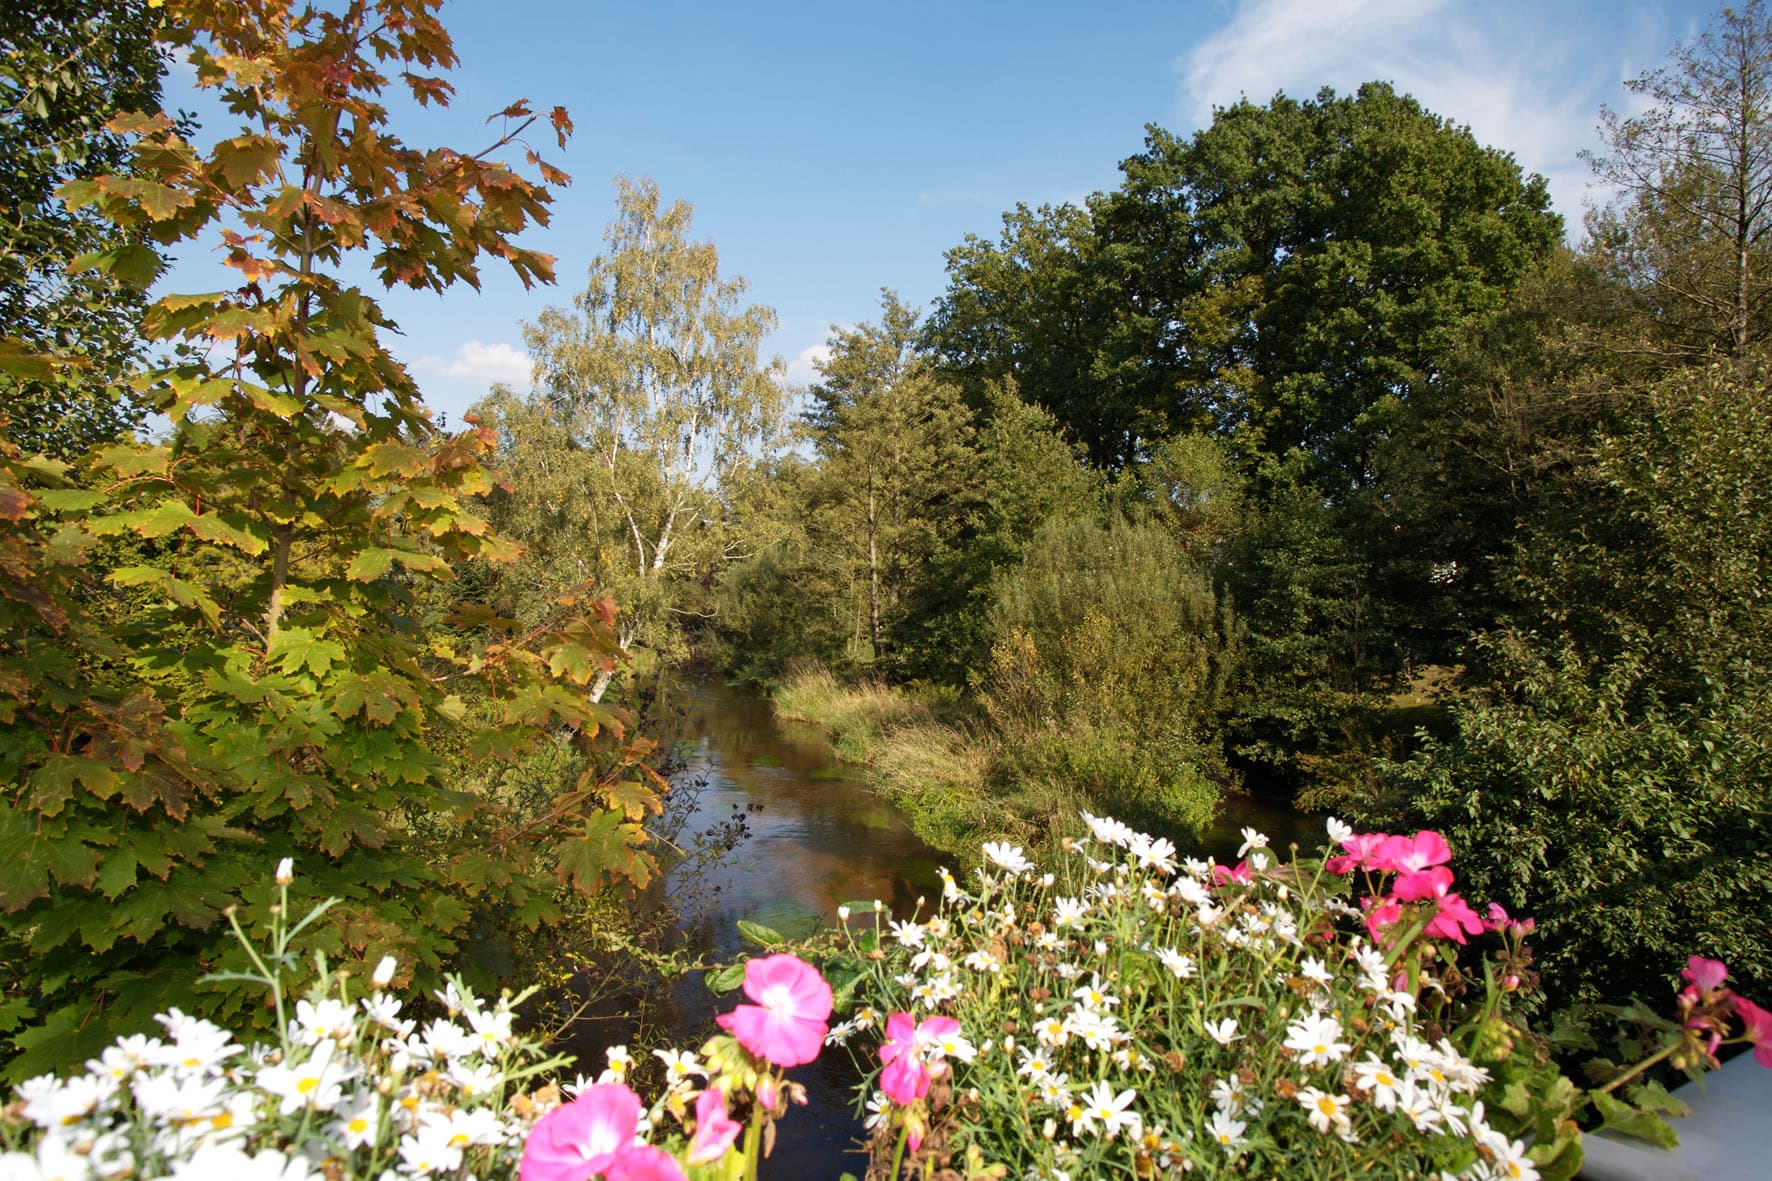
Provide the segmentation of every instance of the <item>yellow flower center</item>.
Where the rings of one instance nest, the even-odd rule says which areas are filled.
[[[299,1080],[296,1088],[298,1092],[305,1095],[317,1089],[320,1084],[320,1079],[316,1076],[308,1076]]]

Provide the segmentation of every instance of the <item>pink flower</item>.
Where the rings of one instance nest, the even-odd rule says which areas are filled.
[[[617,1082],[589,1086],[572,1102],[558,1107],[539,1120],[528,1134],[519,1168],[519,1181],[583,1181],[607,1169],[621,1153],[632,1147],[641,1111],[640,1099],[626,1086]]]
[[[646,1145],[630,1148],[619,1154],[604,1173],[606,1181],[687,1181],[686,1174],[678,1163],[670,1154],[655,1146]]]
[[[1485,928],[1491,931],[1522,935],[1531,934],[1536,928],[1535,918],[1530,917],[1518,920],[1512,919],[1500,903],[1492,902],[1487,905],[1483,924]]]
[[[1449,939],[1462,945],[1466,943],[1465,932],[1474,935],[1481,933],[1483,927],[1479,916],[1457,894],[1446,894],[1435,899],[1438,912],[1426,925],[1425,934],[1433,938]]]
[[[1365,920],[1368,931],[1375,942],[1382,942],[1383,932],[1396,923],[1401,917],[1401,905],[1395,898],[1386,898],[1369,909]]]
[[[1704,992],[1710,992],[1721,987],[1727,975],[1727,967],[1720,961],[1694,955],[1689,958],[1687,969],[1682,970],[1682,977],[1695,985]]]
[[[1442,897],[1448,893],[1454,881],[1454,874],[1442,864],[1425,869],[1400,873],[1393,886],[1393,895],[1401,901],[1418,901]]]
[[[1338,874],[1350,872],[1356,868],[1371,869],[1381,868],[1374,863],[1373,857],[1386,841],[1391,839],[1386,833],[1355,834],[1340,841],[1347,854],[1329,859],[1325,864],[1326,871]]]
[[[942,1037],[959,1032],[959,1021],[947,1016],[931,1016],[918,1025],[910,1013],[898,1012],[889,1017],[886,1029],[887,1038],[880,1050],[883,1068],[879,1087],[893,1102],[901,1106],[908,1106],[927,1093],[933,1074],[923,1061],[923,1052]]]
[[[815,968],[794,956],[780,954],[749,961],[745,969],[743,991],[757,1005],[739,1005],[733,1012],[717,1017],[718,1024],[732,1033],[748,1051],[782,1068],[813,1062],[822,1046],[833,1001],[832,990]]]
[[[710,1163],[723,1157],[741,1132],[741,1125],[729,1118],[724,1092],[711,1086],[697,1097],[695,1108],[695,1129],[688,1148],[688,1163],[694,1165]]]
[[[1247,860],[1242,860],[1233,868],[1228,868],[1214,863],[1211,870],[1215,885],[1224,885],[1230,882],[1248,884],[1252,883],[1252,873]]]
[[[1433,830],[1423,830],[1410,837],[1395,836],[1387,838],[1376,855],[1376,868],[1393,869],[1401,873],[1415,872],[1446,863],[1452,855],[1449,847],[1441,835]]]
[[[1754,1047],[1754,1058],[1762,1066],[1772,1070],[1772,1013],[1738,995],[1733,998],[1736,1011],[1746,1025],[1744,1035]]]

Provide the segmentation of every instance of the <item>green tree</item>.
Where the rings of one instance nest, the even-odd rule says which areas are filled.
[[[972,463],[970,415],[955,388],[937,378],[928,363],[916,354],[917,314],[890,292],[884,292],[880,322],[832,333],[829,358],[819,363],[822,380],[811,388],[812,404],[807,413],[808,432],[821,458],[812,507],[814,538],[840,566],[852,568],[866,595],[866,635],[872,663],[889,663],[887,626],[910,582],[924,573],[932,550],[953,519]]]
[[[1653,391],[1646,409],[1628,429],[1602,440],[1564,517],[1545,523],[1521,548],[1523,595],[1511,621],[1482,638],[1476,691],[1454,710],[1456,733],[1393,770],[1394,810],[1373,819],[1437,826],[1452,840],[1469,893],[1535,912],[1545,930],[1542,967],[1559,1000],[1622,999],[1671,979],[1690,953],[1723,958],[1746,993],[1772,982],[1772,943],[1759,916],[1772,896],[1770,711],[1772,707],[1772,615],[1765,593],[1772,536],[1763,507],[1772,497],[1772,415],[1767,370],[1723,366],[1674,377]]]
[[[612,875],[644,882],[652,870],[640,821],[658,799],[617,714],[589,703],[584,688],[616,658],[608,601],[521,634],[472,603],[446,628],[419,609],[455,569],[515,552],[469,505],[490,488],[490,431],[440,436],[408,374],[379,340],[388,322],[371,297],[333,272],[358,251],[383,281],[439,290],[476,276],[481,255],[502,259],[526,280],[549,278],[551,261],[512,240],[547,217],[548,191],[495,159],[536,121],[524,103],[506,109],[507,128],[483,152],[410,148],[389,134],[382,96],[391,76],[418,102],[444,102],[455,51],[427,2],[363,0],[341,10],[260,8],[223,0],[167,0],[165,35],[242,125],[202,151],[161,114],[122,114],[107,129],[133,142],[133,169],[66,184],[68,205],[112,220],[128,239],[166,244],[210,235],[241,279],[233,290],[156,299],[139,326],[148,342],[202,341],[210,347],[138,377],[141,396],[171,427],[164,440],[101,447],[76,472],[0,443],[0,774],[0,951],[9,997],[36,1007],[6,1069],[15,1077],[81,1058],[171,1004],[206,1013],[241,1009],[239,993],[193,990],[193,969],[229,969],[240,956],[222,915],[233,907],[249,927],[265,922],[263,883],[282,856],[299,861],[301,890],[341,899],[314,937],[336,965],[370,964],[394,951],[416,982],[433,982],[458,956],[474,907],[496,903],[530,926],[558,914],[561,883],[594,890]],[[556,739],[578,746],[587,768],[542,817],[517,816],[452,789],[443,779],[457,748],[471,758],[509,758]],[[134,538],[149,558],[118,566],[110,538]],[[460,728],[468,692],[484,699],[471,734]],[[124,251],[90,264],[128,271]],[[571,123],[557,108],[550,119],[562,141]],[[116,604],[115,621],[94,616],[92,603]],[[529,152],[544,178],[564,178]]]
[[[106,126],[118,114],[158,112],[163,63],[153,38],[161,15],[143,0],[21,0],[0,10],[0,336],[12,353],[78,358],[80,365],[45,366],[0,376],[0,393],[11,419],[12,439],[28,452],[43,451],[66,461],[96,443],[117,439],[141,422],[142,410],[126,388],[125,374],[140,348],[134,329],[145,301],[142,294],[161,269],[161,256],[151,243],[88,210],[70,210],[54,194],[63,183],[121,173],[129,159],[129,141]]]
[[[1210,126],[1185,142],[1153,126],[1145,152],[1126,161],[1120,200],[1153,206],[1189,224],[1189,250],[1153,256],[1147,282],[1173,337],[1166,349],[1183,361],[1194,394],[1246,462],[1282,462],[1295,448],[1311,455],[1327,494],[1340,497],[1372,482],[1372,451],[1401,404],[1438,379],[1447,351],[1504,306],[1507,292],[1555,249],[1563,230],[1541,177],[1523,178],[1515,161],[1376,82],[1347,97],[1326,89],[1307,102],[1277,96],[1266,108],[1243,102],[1217,112]]]
[[[1675,46],[1670,63],[1625,84],[1647,108],[1629,118],[1605,108],[1600,127],[1607,152],[1587,154],[1598,176],[1622,192],[1619,203],[1596,212],[1588,224],[1594,255],[1644,295],[1652,312],[1651,345],[1673,357],[1690,361],[1714,350],[1739,358],[1765,338],[1772,306],[1772,18],[1762,0],[1750,0],[1742,9],[1724,8],[1710,28],[1689,44]]]
[[[1085,465],[1080,448],[1064,439],[1053,415],[1021,399],[1013,383],[987,385],[971,445],[970,476],[960,490],[956,512],[936,538],[924,571],[908,588],[900,604],[893,630],[898,672],[962,686],[988,664],[992,640],[990,620],[994,579],[1019,564],[1031,541],[1049,520],[1092,515],[1103,506],[1106,485],[1103,475]]]
[[[960,383],[974,409],[988,410],[991,389],[1014,388],[1030,403],[1051,413],[1098,467],[1114,471],[1136,462],[1148,442],[1181,426],[1174,383],[1167,380],[1161,362],[1158,327],[1140,297],[1143,270],[1152,255],[1136,247],[1105,241],[1098,214],[1105,200],[1098,195],[1081,208],[1069,204],[1032,210],[1022,204],[1003,216],[1004,229],[995,244],[971,235],[946,255],[949,285],[925,327],[926,342],[945,375]]]
[[[692,208],[682,200],[663,208],[655,182],[617,179],[618,215],[605,234],[610,249],[590,265],[588,285],[570,309],[550,308],[524,330],[540,389],[526,401],[504,395],[487,404],[503,436],[502,460],[525,499],[543,509],[539,516],[522,500],[506,520],[532,546],[540,584],[564,588],[590,576],[625,605],[619,641],[674,655],[683,652],[683,619],[706,613],[701,590],[746,544],[726,519],[722,498],[779,441],[786,401],[780,360],[759,361],[760,344],[776,324],[773,311],[761,305],[740,306],[747,280],[721,277],[714,244],[690,240]],[[605,673],[593,684],[592,699],[600,699],[613,674]]]

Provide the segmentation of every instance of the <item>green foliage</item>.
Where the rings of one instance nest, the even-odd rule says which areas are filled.
[[[530,546],[508,588],[514,601],[560,591],[592,578],[625,605],[619,633],[622,650],[638,645],[677,660],[687,655],[682,620],[710,610],[703,589],[743,548],[721,502],[779,440],[785,403],[779,360],[759,361],[760,344],[776,325],[772,309],[741,303],[748,281],[722,277],[714,244],[691,240],[692,208],[682,201],[663,207],[656,183],[617,178],[618,217],[606,230],[609,251],[591,262],[587,286],[568,309],[548,308],[525,331],[540,389],[526,398],[501,390],[479,408],[500,434],[500,460],[513,485],[495,501],[499,523]],[[600,699],[610,680],[599,677],[592,698]]]
[[[1217,801],[1210,780],[1224,775],[1219,749],[1220,716],[1237,659],[1238,629],[1207,578],[1161,527],[1113,519],[1104,526],[1087,517],[1052,521],[1035,536],[1019,568],[1000,577],[995,590],[992,658],[982,684],[984,705],[1012,750],[1028,742],[1030,774],[1052,773],[1085,793],[1091,804],[1198,830],[1209,821]]]
[[[1586,155],[1598,176],[1621,194],[1615,204],[1592,212],[1588,225],[1591,257],[1640,295],[1643,314],[1638,327],[1649,349],[1691,363],[1715,352],[1742,358],[1766,340],[1772,309],[1772,261],[1766,238],[1772,226],[1772,134],[1772,15],[1761,0],[1750,0],[1741,8],[1724,8],[1700,36],[1674,49],[1671,63],[1626,83],[1639,110],[1628,118],[1604,108],[1600,128],[1608,152]]]
[[[1657,387],[1640,422],[1599,446],[1574,518],[1536,535],[1522,551],[1524,605],[1513,622],[1481,640],[1480,691],[1455,708],[1457,734],[1393,770],[1398,808],[1448,833],[1478,894],[1533,907],[1546,931],[1544,969],[1553,994],[1567,1001],[1623,997],[1666,980],[1692,951],[1725,960],[1750,994],[1772,982],[1772,944],[1757,921],[1772,888],[1772,847],[1767,829],[1772,747],[1768,742],[1772,624],[1764,593],[1772,541],[1763,507],[1772,495],[1772,426],[1764,370],[1713,369]]]
[[[194,993],[188,967],[237,968],[221,916],[232,907],[249,923],[265,920],[253,891],[281,857],[297,858],[315,894],[340,898],[315,938],[335,962],[371,961],[391,951],[434,980],[456,955],[473,906],[496,899],[536,923],[557,912],[556,892],[618,878],[644,883],[653,871],[641,826],[661,784],[638,763],[646,747],[621,741],[625,719],[588,701],[585,686],[617,660],[613,605],[602,599],[522,633],[480,604],[463,604],[445,627],[430,608],[458,568],[510,559],[515,549],[470,508],[489,488],[490,431],[439,436],[406,372],[377,339],[387,322],[371,299],[326,269],[363,249],[384,281],[436,288],[475,278],[479,255],[502,257],[525,278],[547,277],[550,261],[510,241],[546,213],[547,191],[492,159],[533,121],[522,103],[504,113],[521,122],[480,154],[409,149],[384,133],[387,61],[418,98],[439,98],[447,84],[424,72],[455,61],[447,35],[428,10],[390,1],[335,14],[304,9],[273,29],[233,3],[169,2],[166,35],[243,123],[240,134],[202,152],[162,116],[123,115],[108,126],[135,143],[133,172],[74,181],[61,190],[69,203],[162,244],[217,234],[243,284],[231,292],[159,298],[140,327],[151,342],[206,341],[223,346],[139,375],[136,388],[172,428],[164,441],[96,449],[77,472],[0,443],[0,776],[15,786],[0,804],[0,962],[39,1011],[6,1069],[16,1077],[73,1059],[167,1005],[256,1019],[238,994]],[[444,785],[452,743],[479,759],[510,759],[551,740],[577,744],[586,767],[541,816],[518,816]],[[464,691],[484,701],[482,724],[463,741]]]
[[[140,347],[134,329],[147,289],[161,269],[161,254],[144,236],[86,211],[68,209],[54,194],[60,184],[123,172],[129,160],[128,139],[106,125],[119,113],[159,111],[163,64],[153,40],[161,15],[143,0],[21,0],[0,10],[0,218],[0,335],[13,349],[44,359],[35,370],[0,373],[0,386],[15,441],[28,453],[42,452],[71,460],[87,447],[121,437],[140,424],[143,410],[127,388],[124,374]]]
[[[892,626],[898,668],[903,674],[959,685],[990,660],[993,583],[998,575],[1017,566],[1032,539],[1049,520],[1095,512],[1104,499],[1105,483],[1100,474],[1085,468],[1050,414],[1020,399],[1012,385],[992,385],[984,391],[984,408],[974,435],[970,477],[961,491],[957,526],[938,537],[924,572],[909,585]]]
[[[944,536],[952,534],[972,465],[970,416],[954,387],[936,379],[926,361],[914,356],[916,313],[890,292],[884,292],[880,322],[833,333],[828,358],[819,364],[824,380],[810,389],[813,403],[807,414],[808,432],[819,453],[818,478],[811,488],[810,537],[819,561],[837,581],[863,587],[868,663],[890,669],[892,652],[886,629],[900,602],[928,568],[930,554]]]

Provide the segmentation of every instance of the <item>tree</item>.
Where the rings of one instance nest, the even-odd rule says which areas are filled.
[[[1772,570],[1772,531],[1762,507],[1772,498],[1772,371],[1723,364],[1671,378],[1653,390],[1645,410],[1629,427],[1600,441],[1564,516],[1547,520],[1520,548],[1521,601],[1509,621],[1484,635],[1474,663],[1474,691],[1452,711],[1456,731],[1390,772],[1394,797],[1372,819],[1441,828],[1453,843],[1469,892],[1533,910],[1546,933],[1542,954],[1547,983],[1560,1000],[1623,1000],[1670,979],[1693,953],[1725,959],[1745,991],[1772,983],[1772,940],[1760,916],[1772,894],[1769,788],[1772,781],[1772,610],[1764,590]]]
[[[1148,279],[1167,341],[1198,401],[1252,472],[1261,462],[1283,462],[1295,448],[1310,456],[1324,493],[1340,500],[1373,480],[1372,453],[1400,405],[1437,380],[1447,351],[1502,307],[1509,291],[1556,248],[1562,230],[1541,177],[1524,178],[1514,161],[1382,84],[1372,83],[1345,97],[1326,89],[1305,103],[1279,96],[1264,108],[1245,102],[1216,112],[1212,124],[1186,143],[1153,126],[1145,152],[1122,163],[1127,179],[1118,198],[1187,219],[1190,249],[1155,256]]]
[[[709,581],[743,544],[723,520],[721,495],[779,440],[785,404],[781,362],[758,360],[762,341],[776,325],[773,311],[761,305],[739,306],[749,284],[742,278],[721,278],[714,244],[689,240],[693,209],[681,200],[663,209],[656,183],[617,178],[618,217],[605,232],[610,251],[591,262],[588,285],[568,309],[548,308],[524,333],[535,362],[539,394],[519,410],[506,399],[494,405],[504,432],[504,460],[519,483],[542,473],[520,422],[544,422],[556,445],[570,450],[585,496],[577,503],[602,505],[595,520],[581,507],[542,532],[524,527],[525,538],[574,568],[554,585],[571,584],[589,573],[628,606],[620,638],[624,651],[635,643],[667,650],[680,645],[679,617],[700,610],[683,599],[685,589]],[[596,678],[593,701],[607,690],[612,673]]]
[[[1150,262],[1149,254],[1105,241],[1098,214],[1104,200],[1098,195],[1081,208],[1068,204],[1031,210],[1023,204],[1003,216],[1004,228],[996,244],[971,235],[946,255],[949,284],[925,328],[925,340],[945,376],[959,383],[975,411],[989,409],[991,389],[1015,388],[1025,400],[1053,415],[1085,449],[1091,463],[1113,471],[1137,462],[1147,442],[1181,426],[1173,384],[1166,380],[1156,325],[1144,307],[1141,269]]]
[[[364,968],[392,951],[415,983],[435,983],[460,953],[475,907],[498,904],[527,926],[559,915],[561,886],[595,890],[612,877],[643,883],[653,871],[640,821],[659,799],[621,716],[587,701],[584,686],[615,659],[612,603],[584,604],[524,633],[472,602],[444,623],[424,609],[458,569],[515,554],[470,507],[490,486],[491,432],[437,433],[410,376],[379,339],[389,322],[371,297],[333,272],[359,251],[382,281],[438,290],[475,277],[483,255],[501,259],[527,281],[549,278],[552,260],[514,243],[525,227],[546,222],[548,190],[497,160],[537,119],[522,102],[501,112],[508,126],[483,152],[411,148],[392,136],[381,97],[392,75],[418,102],[445,102],[454,51],[428,0],[358,0],[338,10],[167,0],[165,36],[242,125],[202,151],[161,114],[120,114],[106,128],[132,142],[133,168],[64,185],[67,203],[113,222],[126,240],[167,244],[208,235],[240,278],[231,291],[162,297],[147,307],[138,330],[150,343],[203,345],[134,379],[169,435],[98,448],[77,469],[0,444],[0,819],[0,957],[12,1026],[20,1003],[36,1009],[6,1068],[15,1078],[81,1058],[170,1005],[253,1020],[262,1010],[238,992],[193,984],[191,970],[245,966],[223,914],[262,929],[266,878],[284,856],[301,863],[300,890],[340,900],[313,934],[334,965]],[[517,816],[444,782],[453,757],[514,758],[546,741],[571,742],[585,767],[541,816]],[[86,264],[127,274],[135,256],[121,249]],[[480,699],[474,727],[462,727],[468,695]],[[549,120],[563,142],[571,121],[557,108]],[[118,537],[145,552],[119,563]],[[545,181],[565,177],[527,151]]]
[[[142,0],[21,0],[0,10],[0,232],[0,335],[15,353],[77,357],[81,363],[0,376],[0,390],[12,420],[11,437],[28,452],[42,451],[68,461],[90,446],[121,437],[141,422],[142,412],[123,379],[140,346],[133,331],[145,301],[142,294],[161,269],[161,256],[149,241],[87,210],[69,210],[54,194],[63,183],[121,173],[130,158],[128,138],[106,127],[120,113],[158,113],[163,63],[153,38],[162,15]]]
[[[1742,9],[1724,8],[1708,30],[1690,44],[1676,46],[1670,63],[1626,84],[1630,92],[1648,99],[1648,110],[1629,118],[1604,108],[1599,129],[1608,152],[1586,155],[1598,176],[1622,191],[1621,204],[1598,212],[1588,225],[1594,253],[1649,298],[1661,347],[1679,358],[1694,359],[1714,350],[1739,358],[1765,338],[1772,292],[1772,104],[1772,18],[1762,0],[1750,0]]]
[[[943,517],[952,518],[970,466],[970,417],[955,388],[937,378],[927,362],[916,355],[917,314],[890,292],[883,292],[880,322],[834,332],[829,340],[830,356],[819,364],[823,380],[812,387],[807,429],[821,459],[813,510],[815,532],[842,565],[856,567],[866,591],[866,633],[872,662],[885,663],[889,651],[884,621],[896,608],[908,582],[920,574],[943,528]]]

